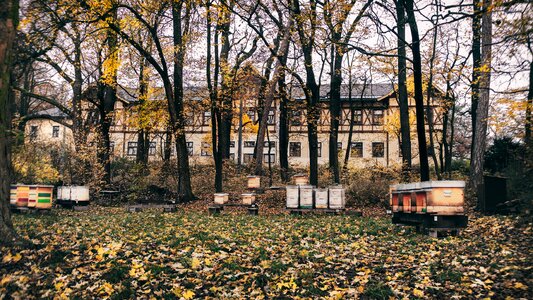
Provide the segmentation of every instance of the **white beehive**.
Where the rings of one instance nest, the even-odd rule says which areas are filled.
[[[313,186],[309,185],[300,185],[300,208],[308,209],[312,209],[313,207]]]
[[[326,209],[328,208],[328,190],[327,188],[321,189],[322,188],[317,188],[314,190],[315,194],[315,208]]]
[[[329,187],[329,208],[332,209],[344,209],[345,207],[345,192],[344,188],[340,185],[335,185],[337,186],[333,186]]]
[[[294,185],[290,185],[286,186],[286,207],[289,208],[298,208],[299,206],[299,187]]]

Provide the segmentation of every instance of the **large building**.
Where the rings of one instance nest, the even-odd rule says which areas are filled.
[[[399,109],[394,88],[392,84],[356,84],[351,87],[343,86],[341,90],[342,112],[341,116],[337,149],[344,158],[345,149],[350,148],[349,165],[364,166],[378,164],[386,166],[401,163],[401,156],[399,134]],[[188,88],[185,93],[186,137],[192,163],[211,163],[211,117],[206,89],[199,88]],[[257,128],[258,103],[256,87],[251,87],[235,93],[233,109],[235,118],[230,151],[232,160],[238,155],[238,119],[241,114],[243,121],[241,159],[243,163],[249,162],[253,157]],[[133,94],[122,91],[116,105],[115,119],[111,131],[111,149],[113,157],[135,158],[137,152],[138,122],[134,121],[137,103]],[[289,128],[289,163],[293,165],[306,166],[309,160],[305,104],[304,96],[296,87],[291,93],[291,102]],[[35,118],[27,122],[27,137],[33,141],[56,142],[64,144],[71,143],[71,133],[69,128],[50,120]],[[319,164],[328,163],[329,118],[329,86],[323,85],[321,89],[320,107],[321,113],[318,129]],[[264,161],[279,164],[279,146],[278,137],[280,106],[277,98],[268,114],[268,134],[265,140],[269,139],[271,143],[265,142]],[[166,132],[164,124],[165,117],[152,116],[149,156],[152,161],[163,157]],[[438,134],[442,121],[440,110],[441,93],[436,91],[430,105],[430,114]],[[412,140],[413,162],[417,163],[417,147],[415,125],[412,121]],[[151,101],[159,103],[160,114],[164,115],[165,100],[155,98]],[[56,109],[50,109],[44,112],[61,118],[62,113]],[[414,120],[414,100],[410,96],[409,103]],[[353,121],[351,142],[348,140],[351,120]]]

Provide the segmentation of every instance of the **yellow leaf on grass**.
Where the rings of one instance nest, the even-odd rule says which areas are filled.
[[[183,292],[182,297],[188,300],[193,298],[195,295],[195,293],[193,291],[189,290],[185,290],[185,292]]]
[[[12,277],[9,275],[7,275],[1,279],[0,282],[0,286],[3,286],[11,281]]]
[[[191,264],[192,269],[198,269],[200,267],[201,263],[199,259],[195,258],[193,258]]]
[[[521,283],[521,282],[517,282],[514,284],[514,288],[517,289],[527,290],[528,288],[528,286]]]
[[[424,293],[423,291],[418,289],[414,289],[413,291],[413,295],[417,297],[424,297]]]

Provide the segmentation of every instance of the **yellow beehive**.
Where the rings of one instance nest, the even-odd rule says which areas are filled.
[[[17,188],[17,197],[16,206],[19,207],[26,207],[28,206],[29,192],[29,186],[23,185],[18,185]]]
[[[226,193],[215,193],[214,196],[214,200],[215,204],[224,204],[228,202],[229,200],[229,195]]]
[[[250,175],[251,176],[247,176],[247,183],[248,189],[259,189],[260,187],[260,181],[261,177],[260,176],[256,176]]]
[[[390,187],[390,198],[391,208],[393,212],[415,213],[430,213],[446,215],[461,214],[464,212],[464,181],[429,181],[394,185]]]
[[[309,184],[309,180],[307,175],[305,174],[297,174],[293,176],[294,184],[297,185],[307,185]]]
[[[253,193],[243,193],[245,194],[241,194],[242,200],[244,205],[251,205],[255,203],[255,194]]]

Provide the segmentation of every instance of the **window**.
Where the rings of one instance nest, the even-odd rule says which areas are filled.
[[[383,110],[374,110],[373,113],[373,125],[383,125]]]
[[[291,115],[290,125],[295,126],[301,126],[301,111],[297,110],[291,112],[292,116]]]
[[[229,158],[231,160],[235,161],[235,153],[230,153]]]
[[[275,154],[270,154],[266,153],[265,155],[264,153],[264,163],[269,163],[274,164],[275,162]]]
[[[193,142],[186,142],[187,150],[189,156],[192,156],[193,154]]]
[[[271,109],[270,111],[269,109],[267,120],[267,124],[270,125],[274,125],[275,123],[275,111]]]
[[[244,141],[244,147],[247,148],[254,148],[255,146],[255,141]]]
[[[204,126],[208,126],[210,125],[211,117],[211,111],[204,111],[202,121],[202,125]]]
[[[114,153],[115,147],[115,143],[114,141],[110,141],[110,147],[109,151],[110,155],[113,155]]]
[[[53,126],[52,131],[52,137],[55,138],[59,137],[59,126]]]
[[[351,144],[350,151],[350,155],[353,157],[363,157],[363,143],[361,142],[352,142]]]
[[[342,149],[342,142],[338,142],[337,145],[337,147],[338,151],[342,151],[343,147]]]
[[[323,153],[321,153],[322,151],[322,142],[318,142],[317,146],[317,150],[318,154],[317,156],[319,157],[323,156],[321,154]]]
[[[230,148],[235,148],[235,141],[230,141]]]
[[[37,138],[38,130],[38,126],[34,125],[33,124],[30,128],[29,138],[33,141],[34,140]]]
[[[372,156],[375,157],[384,157],[384,143],[382,142],[373,142],[372,145]]]
[[[264,142],[264,147],[267,148],[275,148],[276,143],[274,142],[276,141],[270,141],[270,143],[267,141]]]
[[[256,120],[256,115],[255,111],[251,110],[250,110],[246,112],[248,113],[247,114],[249,118],[252,122],[255,122]]]
[[[191,111],[190,111],[186,113],[185,118],[185,125],[190,126],[192,126],[194,123],[194,113]]]
[[[359,109],[358,110],[354,110],[354,125],[362,125],[363,123],[363,111]]]
[[[154,156],[156,153],[156,142],[150,142],[149,147],[149,154],[150,156]]]
[[[211,146],[210,143],[206,142],[202,142],[201,155],[202,156],[210,156],[211,148],[210,150]]]
[[[127,155],[130,156],[135,156],[137,153],[137,142],[128,142],[127,147]]]
[[[290,142],[289,147],[289,156],[292,157],[300,157],[301,155],[301,143],[299,142]]]
[[[247,164],[251,162],[252,160],[253,162],[253,153],[244,153],[243,156],[243,163]]]

